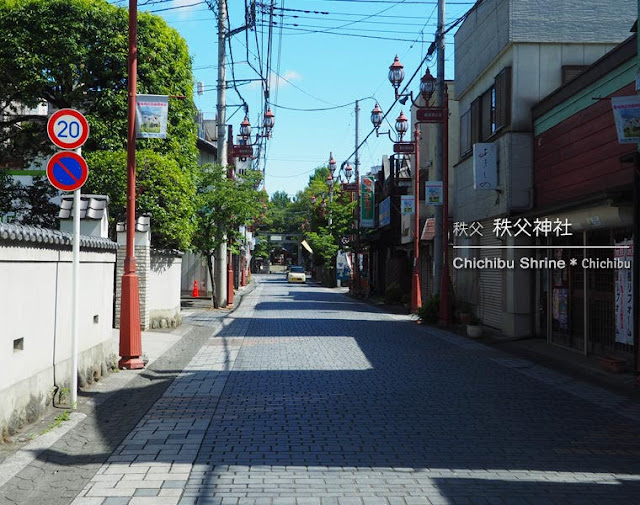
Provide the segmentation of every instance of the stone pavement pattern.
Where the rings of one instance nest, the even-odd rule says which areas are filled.
[[[405,316],[393,316],[329,290],[310,285],[290,286],[274,275],[265,279],[181,370],[155,370],[176,378],[71,502],[75,505],[311,505],[562,504],[599,505],[640,503],[640,409],[629,400],[450,333],[416,325]],[[206,328],[216,323],[205,314],[197,314],[187,322]]]

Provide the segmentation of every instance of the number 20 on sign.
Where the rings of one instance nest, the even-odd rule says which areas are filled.
[[[87,140],[89,133],[89,126],[87,120],[79,111],[72,109],[62,109],[55,112],[50,118],[47,124],[47,130],[50,140],[58,147],[65,149],[76,149],[82,146]]]

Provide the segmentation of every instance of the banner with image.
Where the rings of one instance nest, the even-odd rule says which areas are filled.
[[[632,96],[612,97],[611,101],[618,138],[618,143],[636,143],[640,142],[640,96]]]
[[[415,198],[414,195],[401,195],[401,214],[403,215],[414,214],[414,202]]]
[[[425,203],[432,205],[436,205],[440,206],[443,205],[443,181],[426,181],[425,186]]]
[[[615,248],[615,257],[625,262],[630,262],[631,268],[619,268],[615,270],[615,294],[614,298],[616,327],[615,334],[615,341],[624,344],[633,345],[634,339],[633,290],[633,239],[626,239],[621,242],[616,242],[614,246],[632,246],[628,248]]]
[[[136,100],[136,138],[166,138],[168,115],[168,96],[164,95],[137,95]]]
[[[361,179],[360,212],[360,226],[363,228],[371,228],[375,227],[375,183],[373,178],[369,176],[362,176]]]

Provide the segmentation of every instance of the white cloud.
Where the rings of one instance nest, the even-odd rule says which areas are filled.
[[[283,88],[291,85],[293,82],[302,80],[302,76],[297,71],[293,70],[287,70],[279,76],[274,72],[272,71],[270,75],[270,86],[272,89],[279,88]],[[261,85],[260,81],[253,81],[249,87],[253,89],[260,87]]]

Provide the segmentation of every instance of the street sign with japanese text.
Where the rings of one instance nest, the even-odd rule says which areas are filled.
[[[493,143],[477,143],[473,145],[473,170],[474,190],[495,190],[498,186],[497,161],[497,146]]]
[[[344,183],[342,186],[342,190],[345,192],[356,192],[357,188],[357,184],[355,182],[353,183]]]
[[[414,152],[414,143],[412,142],[400,142],[394,144],[394,153],[411,154],[415,153]]]
[[[244,144],[233,145],[233,156],[239,158],[245,158],[253,156],[253,146]]]
[[[441,107],[425,107],[423,108],[418,108],[416,111],[416,117],[417,121],[428,123],[438,123],[443,122],[444,117],[443,108]]]

